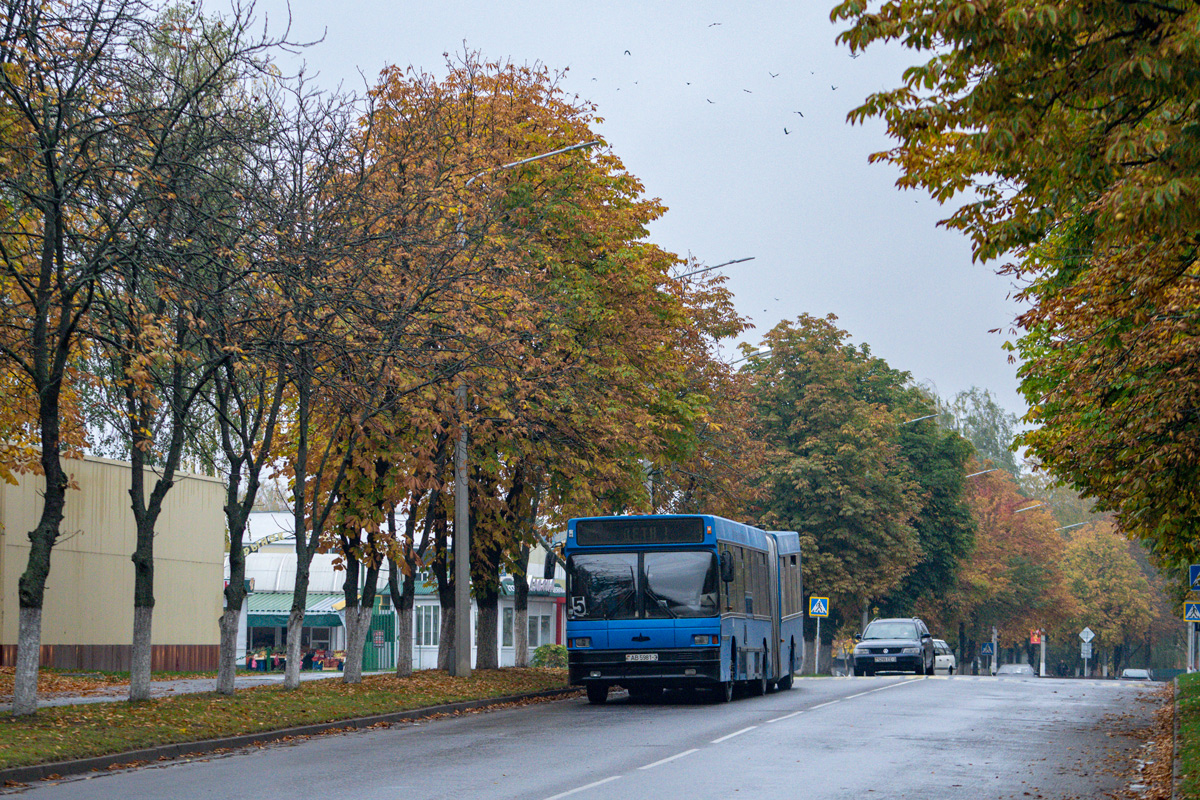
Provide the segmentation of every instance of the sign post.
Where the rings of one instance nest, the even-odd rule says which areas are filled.
[[[819,674],[819,662],[821,645],[820,628],[821,619],[828,616],[829,612],[829,597],[810,597],[809,616],[816,618],[816,634],[814,660],[814,674]]]
[[[1078,634],[1083,643],[1081,650],[1081,656],[1084,661],[1084,671],[1083,678],[1089,677],[1089,667],[1088,663],[1092,656],[1092,647],[1091,643],[1095,636],[1094,632],[1087,626]]]
[[[1188,656],[1186,660],[1186,667],[1188,672],[1192,672],[1196,670],[1197,666],[1195,656],[1195,634],[1196,622],[1200,622],[1200,602],[1185,602],[1185,621],[1188,626]]]
[[[993,665],[995,650],[995,644],[992,642],[985,642],[980,645],[980,655],[987,656],[988,658],[988,668],[990,674],[993,670]]]

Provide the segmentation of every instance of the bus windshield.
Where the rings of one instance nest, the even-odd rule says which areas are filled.
[[[716,554],[708,551],[653,551],[642,553],[575,554],[568,559],[568,609],[571,620],[607,620],[710,617],[718,615],[718,567]]]

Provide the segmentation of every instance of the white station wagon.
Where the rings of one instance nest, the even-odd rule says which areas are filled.
[[[944,640],[934,639],[933,641],[935,658],[935,672],[947,671],[945,672],[951,675],[955,674],[957,670],[956,657],[954,652]]]

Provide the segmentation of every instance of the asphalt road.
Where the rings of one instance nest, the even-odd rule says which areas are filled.
[[[798,680],[794,689],[717,706],[701,696],[666,696],[660,704],[635,704],[618,694],[602,707],[576,699],[363,732],[320,737],[232,754],[36,785],[20,794],[32,798],[241,798],[267,800],[333,796],[361,800],[419,797],[541,800],[615,798],[659,800],[746,797],[763,798],[1094,798],[1125,788],[1119,772],[1135,758],[1142,741],[1134,732],[1149,727],[1152,684],[1073,680],[882,676],[871,678]]]

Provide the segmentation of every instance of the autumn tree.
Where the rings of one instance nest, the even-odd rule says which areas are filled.
[[[1028,421],[1037,426],[1021,440],[1048,470],[1116,516],[1120,528],[1148,541],[1162,563],[1178,567],[1200,556],[1193,533],[1197,517],[1195,428],[1198,392],[1196,231],[1200,229],[1200,209],[1195,202],[1200,161],[1192,120],[1200,69],[1200,9],[1193,3],[1058,0],[1046,3],[916,0],[870,7],[861,0],[847,0],[834,8],[832,18],[851,23],[840,38],[854,51],[892,39],[929,57],[906,71],[899,88],[874,94],[850,115],[853,121],[881,116],[898,145],[873,157],[899,166],[901,187],[926,189],[943,203],[959,196],[964,201],[943,224],[970,235],[977,259],[1015,256],[1003,270],[1021,279],[1031,308],[1019,318],[1022,389],[1030,405]]]
[[[1077,607],[1063,580],[1064,541],[1056,529],[1057,523],[1044,507],[1021,494],[1013,478],[1002,470],[977,476],[968,482],[968,500],[977,528],[971,557],[963,563],[956,586],[935,604],[934,611],[945,624],[963,620],[968,643],[965,647],[967,659],[973,657],[976,643],[990,639],[990,627],[996,627],[1003,643],[1022,642],[1032,629],[1045,629],[1056,637],[1062,636]]]
[[[45,486],[40,521],[30,534],[31,552],[19,589],[20,612],[14,714],[35,711],[41,611],[52,549],[59,536],[68,479],[62,464],[62,394],[66,376],[100,281],[120,262],[136,252],[138,233],[130,228],[131,219],[164,198],[154,177],[185,142],[188,120],[213,76],[262,52],[269,43],[246,37],[245,18],[236,14],[225,20],[223,56],[208,66],[207,76],[166,71],[147,46],[155,31],[153,8],[141,2],[9,2],[0,7],[0,101],[12,114],[7,157],[23,168],[3,173],[2,193],[11,207],[5,222],[19,222],[0,237],[11,244],[0,253],[0,268],[11,291],[5,297],[3,356],[25,374],[38,399],[39,442]],[[158,75],[173,90],[146,96],[136,90],[149,76]],[[196,30],[197,41],[209,41],[210,28]]]
[[[803,315],[794,322],[781,322],[763,338],[771,354],[750,359],[745,369],[753,379],[758,424],[770,449],[768,466],[763,477],[768,492],[762,508],[762,523],[774,529],[796,530],[800,534],[806,566],[806,591],[830,596],[834,606],[865,612],[870,602],[895,590],[921,557],[920,544],[912,523],[921,503],[896,439],[898,422],[884,403],[862,397],[861,388],[881,365],[865,347],[848,343],[848,333],[836,327],[834,317],[819,318]]]
[[[1095,648],[1112,654],[1114,670],[1119,670],[1130,649],[1139,645],[1146,635],[1153,619],[1151,585],[1128,550],[1130,544],[1111,523],[1102,521],[1090,524],[1071,532],[1065,549],[1062,569],[1066,585],[1077,603],[1077,614],[1073,621],[1075,629],[1091,628],[1096,635],[1094,642]]]

